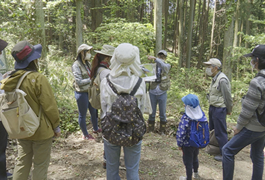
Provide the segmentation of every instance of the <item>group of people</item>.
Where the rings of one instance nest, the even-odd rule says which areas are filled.
[[[246,57],[251,57],[251,61],[250,64],[253,70],[257,70],[258,74],[251,80],[248,91],[242,100],[242,108],[235,127],[233,128],[234,132],[234,136],[229,142],[228,139],[227,132],[226,115],[230,115],[232,111],[231,87],[230,82],[226,75],[221,70],[222,65],[219,59],[213,58],[204,63],[206,67],[205,71],[208,76],[212,77],[212,81],[209,90],[208,98],[209,104],[209,129],[215,131],[215,135],[220,149],[220,154],[214,157],[215,160],[222,162],[224,180],[232,180],[234,173],[234,156],[246,146],[251,145],[250,155],[253,165],[252,180],[262,180],[264,167],[264,152],[263,152],[265,144],[265,127],[259,122],[260,120],[258,114],[264,113],[265,105],[265,45],[257,45],[250,54],[243,55]],[[190,145],[189,140],[190,133],[189,126],[189,120],[195,120],[199,121],[205,118],[204,114],[199,105],[199,100],[197,96],[193,94],[188,95],[183,97],[182,100],[185,106],[185,112],[181,119],[176,136],[178,144],[183,153],[183,160],[186,170],[186,176],[180,176],[178,180],[192,180],[192,174],[195,179],[199,177],[198,170],[199,164],[198,159],[199,149]],[[187,130],[183,132],[185,125]],[[184,132],[185,136],[179,134]]]
[[[131,94],[143,72],[141,65],[138,47],[128,43],[123,43],[115,47],[105,44],[100,51],[95,50],[96,54],[91,61],[91,51],[93,47],[86,44],[80,45],[77,51],[77,57],[72,66],[74,81],[75,96],[79,113],[78,121],[83,134],[83,140],[94,140],[93,136],[87,132],[86,121],[87,108],[89,110],[94,134],[100,133],[105,130],[98,127],[98,118],[102,119],[112,111],[112,105],[121,93]],[[205,63],[207,75],[212,77],[208,98],[209,102],[209,130],[214,129],[221,153],[213,158],[223,163],[223,180],[233,179],[234,163],[234,156],[247,145],[251,144],[251,157],[253,164],[253,172],[252,179],[262,180],[264,156],[263,151],[265,143],[265,127],[260,124],[255,113],[262,113],[265,105],[265,78],[259,75],[251,80],[248,92],[242,102],[242,109],[234,129],[235,136],[229,141],[227,135],[226,115],[230,115],[232,111],[231,87],[229,79],[221,71],[222,62],[214,57]],[[33,162],[32,179],[40,180],[47,179],[47,174],[50,158],[52,137],[60,136],[59,113],[52,89],[46,77],[38,72],[38,60],[41,56],[42,48],[40,44],[34,46],[27,41],[21,41],[14,46],[11,53],[15,61],[14,71],[6,74],[7,78],[1,81],[1,89],[5,91],[13,91],[20,77],[27,71],[31,71],[22,83],[20,89],[27,94],[26,99],[36,114],[38,114],[41,106],[40,126],[32,137],[18,140],[18,156],[13,176],[13,180],[27,180]],[[165,134],[167,90],[170,86],[169,70],[172,66],[165,62],[167,55],[166,50],[160,50],[156,57],[148,56],[148,60],[155,60],[157,78],[150,85],[149,96],[147,96],[145,81],[141,82],[134,95],[138,102],[138,107],[143,114],[148,98],[151,103],[152,112],[149,116],[148,127],[149,133],[154,131],[157,104],[159,106],[160,132]],[[181,176],[179,180],[190,179],[199,177],[198,171],[199,165],[198,157],[199,149],[190,146],[186,139],[190,136],[187,131],[187,137],[183,139],[178,139],[180,148],[183,152],[183,162],[186,168],[186,176]],[[119,163],[122,146],[113,144],[103,137],[104,143],[104,156],[108,180],[119,180]],[[141,139],[134,145],[129,147],[123,146],[127,180],[139,180],[139,166],[142,140]],[[181,98],[186,108],[180,122],[179,129],[184,125],[188,125],[189,120],[206,120],[206,116],[200,107],[198,97],[192,93]],[[259,45],[249,54],[245,57],[252,57],[251,64],[252,68],[265,75],[265,45]],[[88,91],[92,78],[100,76],[100,97],[101,105],[100,116],[98,110],[92,107],[89,101]],[[0,179],[7,179],[5,151],[7,142],[7,134],[0,120]],[[6,41],[0,40],[0,53],[7,45]],[[110,82],[116,88],[116,94],[110,86]]]

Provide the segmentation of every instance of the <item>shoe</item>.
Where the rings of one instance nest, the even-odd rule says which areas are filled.
[[[199,179],[200,177],[198,173],[199,172],[193,172],[193,178],[195,179]]]
[[[103,169],[106,169],[106,162],[103,162]]]
[[[14,175],[8,172],[7,173],[7,179],[12,179],[13,176]]]
[[[183,176],[181,176],[180,175],[179,180],[186,180],[187,178]]]
[[[82,138],[85,140],[94,140],[95,138],[91,135],[89,134],[85,136]]]
[[[222,161],[223,157],[222,159],[222,155],[218,155],[213,158],[217,161]]]
[[[99,128],[97,131],[93,130],[93,133],[101,133],[102,131],[103,130]]]

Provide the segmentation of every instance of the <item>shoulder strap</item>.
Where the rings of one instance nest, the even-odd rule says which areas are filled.
[[[254,77],[262,76],[261,77],[265,78],[265,75],[261,73],[256,73],[258,74]]]
[[[20,86],[25,77],[30,73],[32,72],[30,71],[28,71],[24,73],[20,78],[17,84],[16,89],[19,89]]]
[[[131,92],[130,95],[134,96],[134,95],[138,89],[142,81],[142,77],[141,79],[140,76],[135,86]],[[109,79],[109,73],[107,76],[107,80],[109,85],[114,92],[114,93],[119,94],[113,84]]]
[[[140,76],[135,86],[131,92],[130,95],[134,96],[134,95],[138,89],[142,81],[142,77],[141,79]]]

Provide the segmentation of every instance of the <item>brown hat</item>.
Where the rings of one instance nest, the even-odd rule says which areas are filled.
[[[32,61],[41,57],[42,47],[41,43],[34,46],[32,45],[27,41],[22,41],[18,43],[13,47],[13,48],[11,52],[12,55],[16,61],[15,64],[15,69],[23,69],[27,67],[31,61]]]
[[[1,39],[0,40],[0,51],[4,50],[5,48],[8,44],[7,42]]]

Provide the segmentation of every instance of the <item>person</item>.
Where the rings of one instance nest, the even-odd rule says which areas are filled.
[[[86,119],[87,109],[89,109],[90,114],[93,127],[93,133],[98,133],[102,131],[99,127],[98,129],[98,123],[97,110],[93,108],[89,102],[88,92],[88,88],[91,81],[91,66],[89,61],[91,57],[91,55],[90,51],[92,48],[92,46],[88,46],[87,44],[83,44],[78,47],[77,53],[77,57],[75,61],[72,66],[72,70],[74,77],[74,84],[73,84],[75,91],[75,96],[78,108],[79,113],[78,122],[83,134],[83,139],[88,140],[94,140],[94,137],[90,134],[88,133],[86,125]]]
[[[256,112],[261,113],[264,111],[265,99],[265,77],[257,76],[251,80],[247,93],[244,99],[242,99],[242,108],[238,118],[236,126],[234,128],[234,136],[223,148],[223,180],[233,180],[234,164],[234,156],[244,148],[248,145],[252,145],[251,146],[250,156],[253,164],[252,180],[263,180],[264,161],[264,157],[263,150],[265,143],[265,127],[260,124],[257,118]],[[252,67],[258,71],[258,73],[265,75],[265,45],[257,45],[251,53],[244,55],[246,57],[251,57],[250,63]]]
[[[52,142],[53,136],[59,136],[61,131],[59,126],[60,120],[56,101],[50,85],[46,77],[38,72],[38,60],[41,56],[42,48],[41,43],[34,46],[27,41],[21,41],[14,46],[12,50],[12,55],[15,60],[15,70],[11,72],[8,78],[1,81],[1,89],[8,91],[14,90],[21,76],[28,71],[32,72],[26,76],[20,87],[27,95],[25,98],[35,113],[38,115],[41,107],[40,125],[33,136],[23,139],[18,139],[18,156],[13,176],[13,180],[27,180],[29,175],[32,164],[33,162],[32,180],[42,180],[47,179],[47,173],[50,160]]]
[[[115,49],[116,48],[110,45],[103,45],[102,50],[100,51],[95,50],[96,54],[92,62],[91,75],[91,77],[96,77],[99,73],[100,83],[104,77],[105,78],[108,75],[110,71],[109,67],[110,63],[110,60],[114,52]],[[103,153],[104,162],[103,163],[103,168],[106,169],[106,160],[105,153]],[[100,112],[101,112],[100,118],[102,119],[103,114],[101,110]]]
[[[0,121],[0,179],[2,180],[6,180],[8,178],[12,178],[12,174],[6,171],[6,149],[7,145],[8,135],[2,123],[1,118]],[[0,40],[0,55],[2,55],[2,51],[5,49],[8,44],[7,42],[1,39]],[[0,80],[4,79],[3,78],[1,72],[0,75]],[[0,92],[1,94],[2,92],[2,91]]]
[[[190,130],[190,123],[188,123],[192,120],[207,121],[207,119],[204,113],[200,107],[199,104],[199,100],[197,96],[193,94],[189,94],[181,98],[185,106],[185,112],[181,118],[181,120],[179,124],[176,136],[178,145],[183,154],[182,157],[186,170],[186,177],[182,176],[179,177],[179,180],[192,180],[192,174],[195,179],[199,178],[198,170],[199,166],[198,153],[199,155],[199,148],[197,147],[192,147],[190,143],[189,144]]]
[[[210,58],[209,61],[205,62],[204,63],[206,67],[206,74],[211,77],[212,77],[212,81],[209,90],[208,98],[209,102],[209,127],[210,131],[214,129],[216,139],[217,139],[221,154],[215,156],[214,159],[218,161],[222,161],[222,147],[227,143],[228,139],[227,130],[226,115],[231,115],[232,110],[232,106],[231,87],[230,82],[226,75],[222,72],[221,71],[221,67],[222,65],[219,59],[215,58]]]
[[[150,91],[149,91],[152,109],[152,113],[149,115],[148,124],[148,131],[153,133],[154,129],[156,112],[157,105],[157,103],[159,107],[160,125],[160,131],[162,134],[165,133],[166,123],[167,123],[166,116],[167,93],[167,89],[168,90],[170,86],[170,82],[169,71],[171,67],[171,65],[165,62],[167,56],[167,52],[164,50],[160,50],[157,55],[158,56],[157,58],[153,56],[148,56],[149,61],[150,60],[154,60],[156,64],[156,74],[157,78],[155,82],[151,82],[150,87]]]
[[[111,60],[109,79],[115,87],[119,93],[130,93],[133,89],[142,73],[140,65],[139,49],[135,46],[128,43],[121,43],[115,50]],[[141,151],[141,147],[142,139],[138,143],[130,147],[123,146],[127,180],[139,180],[139,164]],[[107,163],[107,180],[120,180],[119,171],[119,165],[121,146],[116,145],[112,144],[107,140],[103,137],[104,143],[104,147]],[[103,113],[103,118],[107,113],[111,112],[112,103],[114,103],[117,98],[117,94],[113,92],[107,81],[107,78],[104,78],[101,83],[100,87],[101,101],[101,106]],[[144,81],[142,81],[138,89],[135,94],[138,101],[138,106],[142,113],[144,112],[144,107],[146,95],[145,90],[146,90]]]

